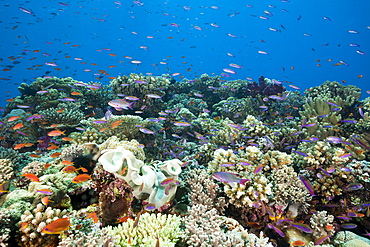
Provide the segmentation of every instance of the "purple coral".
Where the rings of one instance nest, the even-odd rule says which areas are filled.
[[[262,75],[259,79],[259,83],[255,82],[249,82],[243,91],[249,96],[255,97],[257,95],[267,96],[280,94],[286,90],[285,87],[280,84],[276,83],[266,83],[265,79]]]

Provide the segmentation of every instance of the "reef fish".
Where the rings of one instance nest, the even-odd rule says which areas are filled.
[[[300,175],[299,174],[299,178],[305,186],[311,195],[311,196],[315,196],[313,188],[311,184],[308,179]]]
[[[68,229],[71,224],[69,218],[60,218],[62,219],[58,219],[45,226],[43,230],[42,229],[42,233],[49,234],[59,234]]]
[[[108,105],[112,106],[114,108],[119,111],[120,111],[124,109],[126,110],[131,109],[132,111],[134,102],[129,102],[123,99],[115,99],[113,100],[108,102]]]
[[[85,182],[91,179],[91,176],[88,174],[81,174],[72,179],[72,183],[78,183]]]
[[[238,174],[231,173],[227,172],[215,172],[217,173],[213,173],[212,176],[213,178],[221,182],[230,183],[238,183],[244,185],[247,181],[251,181],[248,179],[244,179],[237,177]]]

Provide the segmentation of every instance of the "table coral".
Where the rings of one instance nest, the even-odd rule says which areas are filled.
[[[122,223],[114,227],[108,226],[105,228],[109,234],[113,236],[113,242],[114,246],[132,246],[151,247],[155,246],[157,242],[157,237],[161,247],[174,247],[179,240],[182,232],[180,228],[181,221],[180,217],[173,215],[156,214],[142,213],[139,220],[138,224],[135,228],[134,225],[135,221],[131,219],[128,219],[127,222]]]

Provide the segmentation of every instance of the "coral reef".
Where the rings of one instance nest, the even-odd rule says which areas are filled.
[[[132,218],[114,227],[108,226],[105,228],[113,238],[112,242],[114,246],[137,246],[150,247],[155,246],[158,241],[160,246],[169,247],[174,247],[177,241],[179,241],[182,232],[179,227],[181,223],[181,219],[177,216],[173,215],[165,215],[158,213],[159,214],[142,213],[141,215],[135,217],[141,217],[137,224]]]
[[[27,225],[20,228],[21,236],[19,242],[19,246],[28,246],[32,247],[45,246],[51,245],[57,241],[58,241],[58,235],[52,234],[46,234],[42,232],[46,225],[49,224],[55,220],[66,217],[67,215],[67,210],[54,209],[50,207],[46,207],[41,204],[38,204],[32,213],[30,210],[26,210],[21,217],[21,221]]]

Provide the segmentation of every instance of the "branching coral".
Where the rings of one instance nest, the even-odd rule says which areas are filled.
[[[251,246],[272,247],[272,244],[268,242],[268,238],[264,238],[262,232],[259,237],[253,234],[249,233],[235,220],[224,216],[220,216],[215,208],[208,210],[206,205],[198,204],[193,206],[189,211],[189,215],[185,219],[186,224],[185,227],[185,240],[189,246],[193,247],[210,246],[236,246],[234,247]]]
[[[290,204],[296,204],[303,205],[310,201],[311,197],[307,190],[301,181],[299,180],[298,175],[291,166],[283,165],[278,168],[279,169],[274,169],[271,174],[270,180],[273,181],[272,193],[274,195],[272,199],[277,205],[281,206],[286,207]],[[292,216],[297,216],[298,212],[294,212],[290,209]]]
[[[317,213],[312,215],[310,219],[310,224],[313,232],[312,233],[314,237],[316,240],[326,235],[333,236],[335,232],[335,228],[332,224],[334,220],[334,216],[332,215],[328,215],[327,211],[318,211]]]
[[[134,225],[135,221],[131,219],[128,219],[127,222],[122,223],[115,227],[109,226],[105,228],[109,234],[113,236],[113,242],[114,246],[134,246],[151,247],[155,246],[158,241],[160,246],[167,247],[174,247],[176,243],[180,238],[182,232],[180,228],[181,221],[180,217],[174,215],[152,214],[146,213],[140,214],[140,219],[136,228]]]
[[[60,218],[66,217],[68,211],[64,210],[62,211],[59,209],[54,209],[50,207],[46,208],[41,204],[38,204],[36,208],[32,212],[27,209],[21,217],[21,222],[27,223],[26,227],[20,229],[21,235],[19,242],[19,246],[37,247],[42,246],[48,246],[57,241],[59,235],[52,234],[48,234],[42,233],[42,231],[46,225]]]
[[[107,137],[112,136],[118,136],[121,140],[130,139],[137,137],[140,128],[149,128],[155,124],[138,116],[130,115],[120,115],[118,116],[111,116],[105,123],[100,121],[106,121],[101,119],[97,120],[93,118],[89,118],[88,120],[82,120],[81,123],[88,126],[96,131],[98,131],[103,134]],[[159,126],[156,126],[156,130],[160,128]]]
[[[83,118],[84,118],[85,114],[80,110],[81,106],[78,105],[71,102],[66,103],[60,103],[55,107],[51,107],[44,110],[37,112],[42,116],[40,124],[41,128],[55,128],[50,125],[58,125],[58,127],[73,127],[78,125]]]

